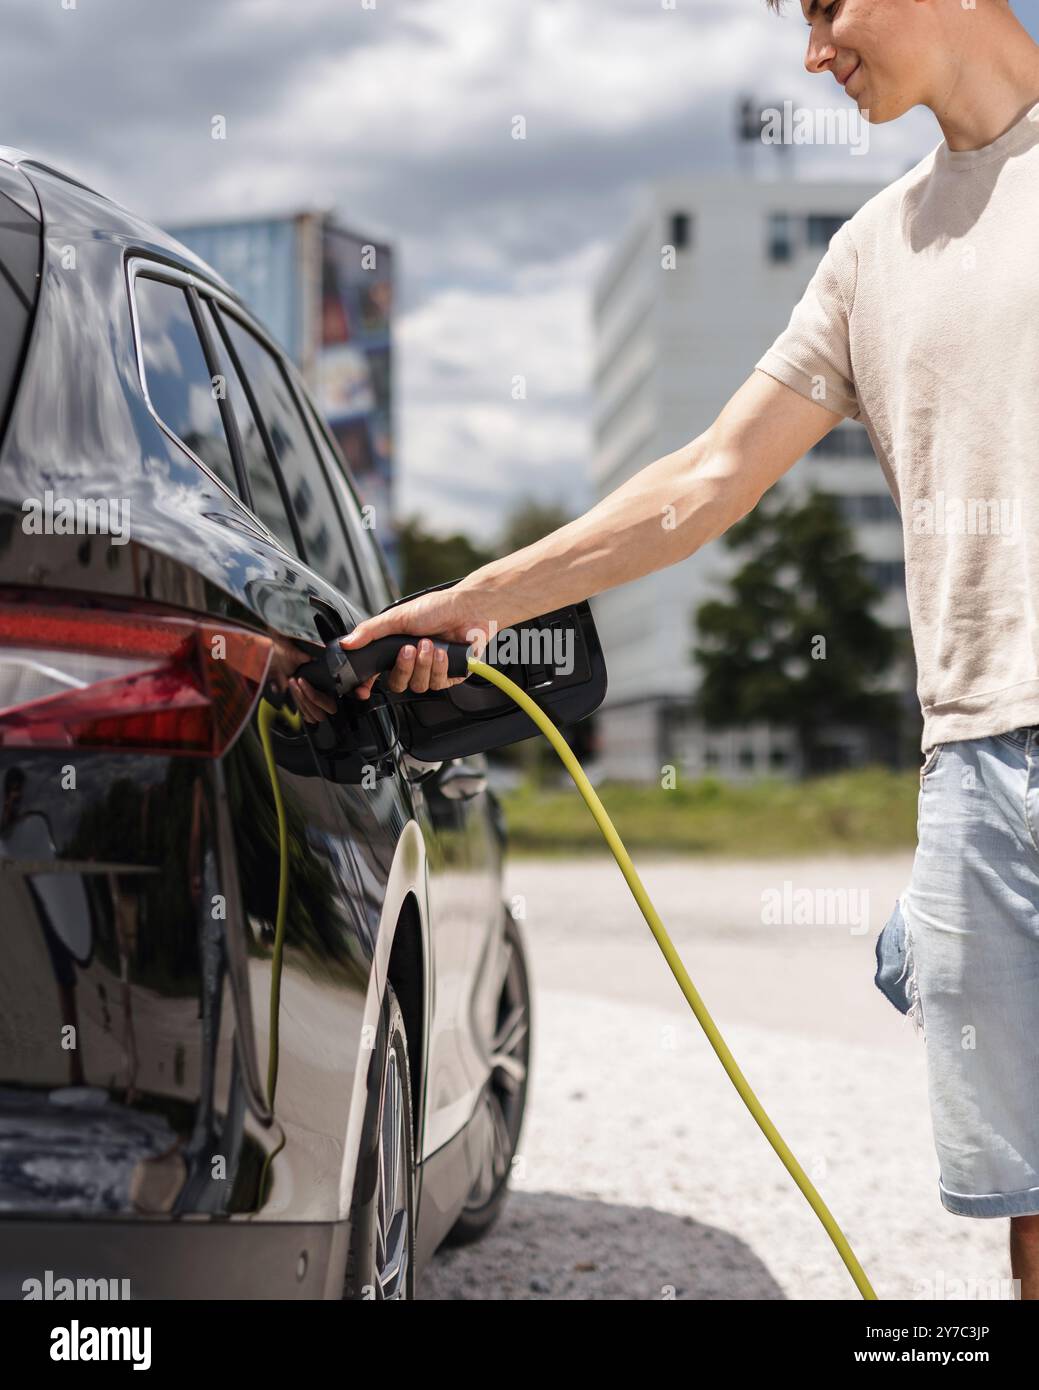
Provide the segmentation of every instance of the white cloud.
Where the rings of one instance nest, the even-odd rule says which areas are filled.
[[[794,0],[787,20],[776,20],[759,0],[679,0],[671,11],[655,0],[378,0],[374,11],[342,0],[91,0],[71,12],[24,1],[4,24],[5,139],[52,159],[146,216],[171,223],[239,213],[334,205],[352,226],[393,241],[398,252],[397,398],[399,498],[439,525],[494,525],[508,499],[526,491],[583,505],[588,450],[589,293],[605,249],[621,235],[640,188],[656,177],[682,171],[734,168],[733,111],[738,93],[822,106],[842,99],[831,79],[813,79],[802,68],[803,25]],[[807,173],[892,178],[938,140],[929,116],[875,130],[867,158],[825,157],[801,165]],[[528,400],[508,398],[513,373],[528,377]],[[527,140],[512,140],[509,122],[518,113],[527,118]],[[228,140],[209,138],[214,114],[227,117]]]
[[[477,525],[482,532],[498,530],[509,503],[525,495],[568,504],[575,510],[589,503],[582,478],[590,447],[587,384],[591,347],[587,286],[601,250],[588,246],[558,265],[521,269],[508,289],[480,293],[454,287],[432,297],[402,319],[397,331],[398,387],[403,404],[399,417],[398,456],[402,463],[398,502],[403,513],[417,512],[439,529],[451,530]],[[526,398],[514,398],[513,390],[525,390]]]

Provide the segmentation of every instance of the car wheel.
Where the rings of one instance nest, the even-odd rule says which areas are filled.
[[[352,1202],[350,1239],[344,1282],[344,1299],[404,1300],[414,1297],[414,1152],[412,1096],[406,1033],[400,1008],[392,988],[388,984],[372,1066],[376,1083],[369,1091],[362,1146]]]
[[[443,1243],[452,1246],[463,1245],[481,1238],[500,1216],[507,1196],[508,1181],[521,1132],[527,1098],[530,1055],[531,999],[525,949],[519,927],[507,911],[505,928],[506,966],[498,1004],[496,1027],[491,1047],[491,1071],[478,1107],[476,1120],[483,1147],[483,1162],[463,1211]]]

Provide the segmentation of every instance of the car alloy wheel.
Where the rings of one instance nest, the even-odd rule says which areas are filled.
[[[414,1239],[415,1233],[413,1109],[407,1036],[400,1006],[391,985],[387,985],[370,1071],[370,1082],[363,1134],[349,1219],[349,1240],[342,1295],[347,1300],[404,1300],[414,1298]]]
[[[375,1228],[376,1296],[380,1299],[406,1299],[411,1258],[411,1227],[409,1167],[411,1146],[408,1141],[409,1117],[405,1106],[402,1079],[396,1050],[390,1050],[384,1074],[380,1110],[379,1158],[375,1199]]]
[[[529,1003],[519,955],[513,943],[507,939],[506,946],[508,961],[499,1004],[497,1026],[491,1045],[491,1071],[481,1101],[486,1110],[490,1140],[490,1155],[478,1182],[469,1196],[466,1210],[478,1210],[484,1206],[507,1177],[515,1151],[523,1112],[529,1060]]]

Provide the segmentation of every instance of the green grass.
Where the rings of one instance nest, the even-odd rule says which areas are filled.
[[[835,852],[851,853],[914,849],[919,773],[868,768],[792,783],[769,779],[744,787],[732,787],[713,778],[682,781],[673,789],[604,782],[595,789],[629,851],[665,855],[778,856]],[[610,853],[586,805],[572,782],[558,790],[539,790],[528,783],[502,796],[511,853],[547,855]]]

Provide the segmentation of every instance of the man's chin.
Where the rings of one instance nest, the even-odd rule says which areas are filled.
[[[897,120],[910,109],[910,105],[888,100],[876,99],[870,100],[868,92],[862,92],[856,100],[861,118],[871,125],[881,125]]]

